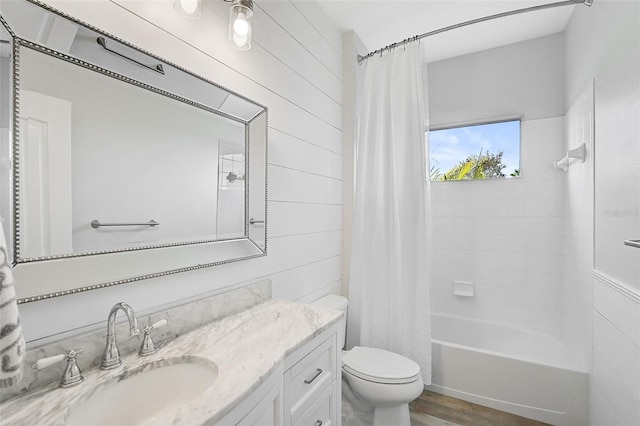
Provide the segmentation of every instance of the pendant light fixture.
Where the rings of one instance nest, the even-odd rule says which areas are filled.
[[[239,50],[248,50],[251,48],[252,28],[253,4],[253,0],[232,0],[231,3],[229,25],[229,40],[233,47]]]
[[[183,17],[189,19],[198,19],[201,14],[201,9],[202,7],[201,0],[175,0],[173,5],[176,12]]]

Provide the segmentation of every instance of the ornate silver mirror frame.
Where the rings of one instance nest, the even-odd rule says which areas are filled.
[[[2,160],[1,214],[5,216],[5,231],[13,243],[11,247],[18,302],[24,303],[163,276],[263,256],[267,254],[266,197],[267,175],[267,108],[159,57],[56,10],[35,0],[5,0],[0,10],[3,56],[8,55],[11,63],[10,80],[4,71],[1,110],[10,110],[9,131],[2,135]],[[137,88],[159,94],[172,101],[194,107],[244,126],[244,177],[230,172],[228,179],[238,178],[244,181],[244,230],[240,235],[229,238],[210,238],[131,246],[88,251],[70,252],[27,257],[22,255],[23,213],[21,202],[24,191],[21,172],[23,149],[20,131],[21,53],[25,51],[61,60]],[[45,14],[47,19],[77,26],[75,30],[76,37],[96,41],[101,47],[118,56],[126,55],[130,64],[109,57],[102,63],[94,58],[83,57],[81,48],[72,54],[60,52],[39,40],[27,39],[34,30],[19,28],[34,14]],[[152,68],[143,63],[150,60],[156,65]],[[154,75],[144,82],[140,76]]]

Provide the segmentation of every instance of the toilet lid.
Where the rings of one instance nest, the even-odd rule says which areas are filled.
[[[345,354],[343,358],[343,369],[352,374],[365,380],[381,383],[408,383],[417,380],[420,376],[420,368],[415,362],[401,355],[381,349],[356,346]]]

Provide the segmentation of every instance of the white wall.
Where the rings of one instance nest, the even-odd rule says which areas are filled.
[[[594,425],[612,424],[640,424],[640,250],[622,245],[623,239],[637,239],[640,234],[640,109],[640,3],[636,1],[601,1],[595,1],[591,8],[577,8],[566,31],[566,105],[572,105],[583,89],[594,79],[595,103],[594,261],[595,269],[593,281],[581,276],[580,286],[585,294],[590,293],[589,286],[593,285],[592,328],[593,339],[590,390],[590,423]],[[573,304],[585,300],[582,296],[574,299]]]
[[[434,126],[523,114],[526,120],[560,116],[564,114],[563,103],[563,34],[554,34],[543,37],[427,64],[428,80],[429,125]]]
[[[226,42],[228,11],[228,4],[223,2],[207,2],[201,19],[196,21],[183,20],[172,9],[172,1],[99,1],[85,2],[52,0],[48,3],[76,17],[195,72],[269,107],[269,198],[268,202],[269,238],[267,257],[43,301],[20,305],[22,325],[27,339],[33,341],[53,334],[104,321],[110,307],[116,302],[126,301],[137,311],[153,310],[156,306],[217,289],[222,290],[259,277],[272,278],[274,297],[297,299],[313,293],[339,289],[341,284],[342,124],[342,36],[314,2],[269,1],[254,3],[254,42],[251,51],[241,52],[231,49]]]
[[[342,277],[342,294],[347,295],[349,285],[352,236],[355,171],[355,149],[357,137],[358,118],[361,106],[360,104],[362,87],[366,66],[357,62],[357,55],[365,55],[369,52],[354,31],[343,34],[343,66],[344,84],[343,113],[343,207],[342,218],[343,232],[342,255],[343,260]]]
[[[519,326],[543,330],[560,336],[560,311],[562,264],[562,172],[553,168],[553,163],[563,155],[562,34],[557,34],[541,38],[428,64],[430,125],[488,119],[503,116],[524,116],[521,131],[521,178],[486,181],[431,182],[434,259],[432,282],[432,308],[435,312],[510,323]],[[470,281],[475,284],[476,294],[472,299],[452,295],[453,280]]]

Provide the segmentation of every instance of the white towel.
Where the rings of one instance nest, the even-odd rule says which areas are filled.
[[[25,353],[25,343],[20,324],[11,268],[6,243],[2,222],[0,217],[0,388],[8,388],[18,383],[22,380],[23,370],[23,364]]]

